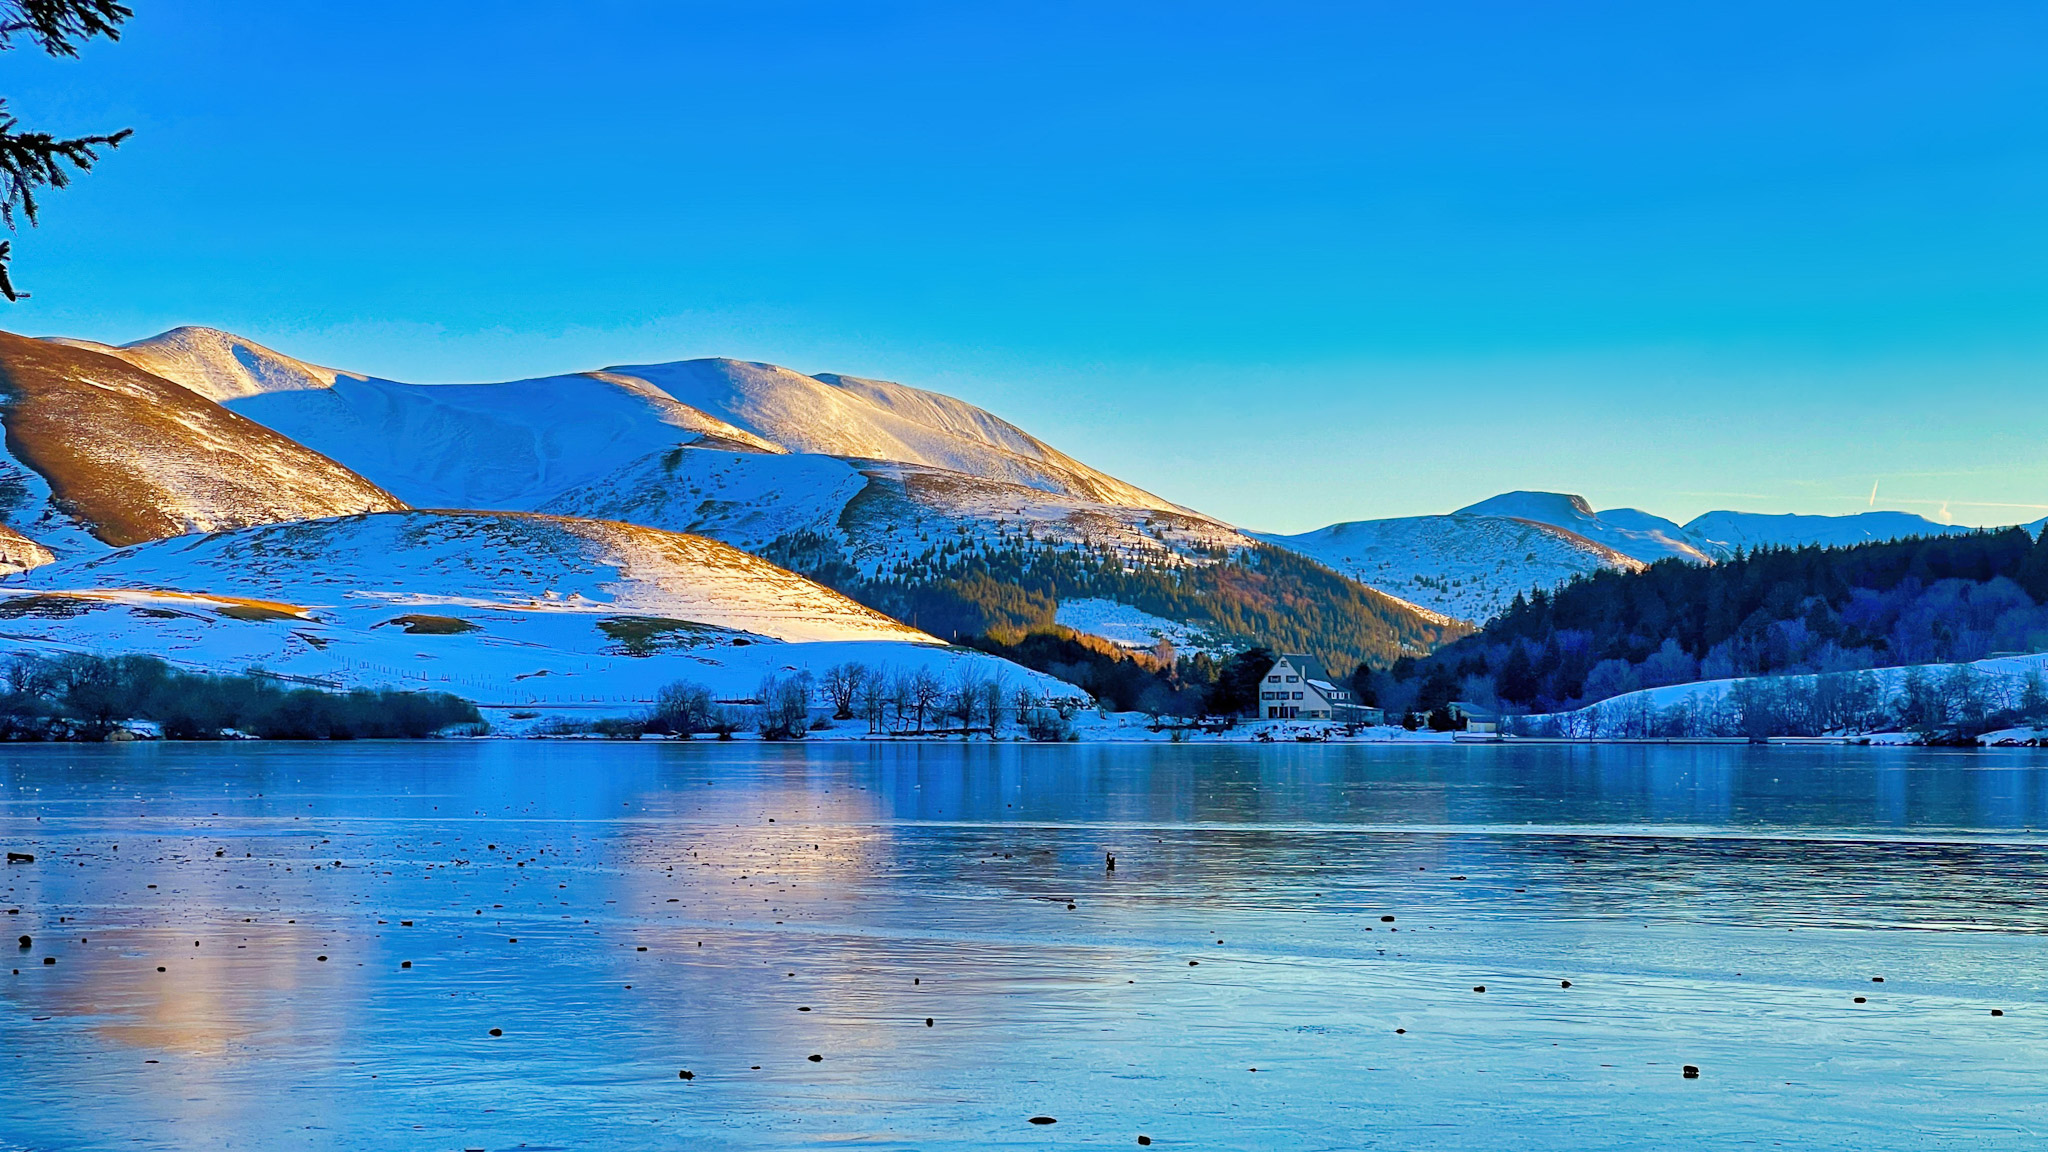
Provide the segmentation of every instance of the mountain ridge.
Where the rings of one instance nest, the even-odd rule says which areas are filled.
[[[1294,557],[1265,554],[1266,542],[1094,469],[981,408],[942,394],[882,380],[834,373],[808,375],[770,364],[721,358],[612,366],[587,372],[496,383],[415,385],[299,361],[230,333],[190,326],[120,346],[50,343],[166,374],[167,385],[332,461],[385,493],[396,507],[481,509],[591,517],[707,535],[755,551],[873,602],[965,628],[1053,626],[1061,597],[1102,595],[1107,572],[1135,573],[1109,582],[1157,609],[1171,604],[1205,633],[1260,644],[1269,628],[1338,665],[1420,653],[1463,627],[1442,616]],[[1035,589],[1020,601],[987,574],[1014,570]],[[1223,600],[1193,598],[1170,591],[1185,575]]]

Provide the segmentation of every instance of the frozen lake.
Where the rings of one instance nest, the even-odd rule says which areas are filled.
[[[0,1149],[707,1149],[1049,1147],[1230,1149],[2026,1149],[2048,1133],[2048,752],[1716,747],[789,746],[498,742],[489,743],[0,747],[0,847],[38,856],[0,871],[6,957],[0,959]]]

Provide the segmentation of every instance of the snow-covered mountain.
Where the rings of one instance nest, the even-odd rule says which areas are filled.
[[[105,351],[223,402],[227,408],[338,461],[414,507],[532,511],[616,520],[711,536],[770,557],[849,589],[887,581],[893,588],[969,586],[962,573],[998,553],[1013,567],[1048,549],[1090,557],[1087,564],[1165,572],[1245,566],[1268,546],[1229,525],[1173,504],[1065,455],[1005,420],[954,398],[890,382],[723,359],[612,367],[592,372],[477,385],[415,385],[307,364],[230,334],[188,327]],[[1366,619],[1309,618],[1293,642],[1388,652],[1427,648],[1450,622],[1434,614],[1353,584],[1346,611]],[[1233,582],[1274,614],[1325,596],[1297,594],[1305,573],[1281,574],[1273,570]],[[1242,614],[1199,596],[1186,596],[1179,611],[1205,633]],[[1097,590],[1070,589],[1053,597],[1097,595]],[[1053,618],[1051,601],[1027,611]],[[1260,639],[1238,624],[1237,640]]]
[[[1509,605],[1517,594],[1561,584],[1580,574],[1603,569],[1634,572],[1645,566],[1640,560],[1563,528],[1530,519],[1464,513],[1343,523],[1293,536],[1268,535],[1263,538],[1311,557],[1351,577],[1449,617],[1483,623]]]
[[[1839,547],[1913,537],[1964,534],[1978,530],[1974,527],[1944,524],[1907,512],[1879,511],[1836,516],[1710,511],[1682,524],[1637,509],[1619,508],[1594,512],[1582,497],[1557,493],[1519,492],[1506,494],[1459,511],[1512,515],[1570,529],[1645,562],[1674,557],[1699,562],[1727,559],[1740,551],[1764,547]],[[2023,526],[2037,535],[2043,522]]]
[[[823,669],[848,659],[905,670],[973,668],[1061,696],[1072,689],[987,656],[963,652],[756,557],[711,540],[615,523],[511,513],[392,512],[303,521],[152,542],[42,567],[0,581],[0,636],[10,649],[153,653],[190,668],[237,672],[250,666],[335,687],[389,683],[453,691],[488,705],[617,705],[646,700],[664,682],[690,678],[731,696],[749,694],[764,674]]]
[[[1178,523],[1194,549],[1250,543],[1228,526],[1174,505],[1068,457],[1000,418],[950,397],[883,381],[828,374],[810,377],[775,365],[707,359],[477,385],[413,385],[305,364],[224,332],[185,328],[107,351],[223,401],[229,409],[338,460],[413,506],[558,512],[603,517],[708,534],[754,549],[791,530],[841,534],[847,552],[875,559],[922,551],[932,530],[976,535],[995,520],[1033,521],[1036,533],[1160,552],[1160,521]]]
[[[81,348],[0,333],[0,419],[5,422],[6,454],[0,461],[0,513],[13,531],[59,556],[190,532],[404,507],[394,496],[326,456],[122,359]]]
[[[716,359],[608,368],[593,372],[478,385],[412,385],[308,364],[231,334],[189,326],[118,347],[69,340],[63,343],[115,356],[230,408],[378,479],[415,506],[533,508],[648,453],[685,443],[918,464],[1120,507],[1171,508],[1159,498],[1082,464],[986,411],[947,396],[884,381],[831,374],[809,376],[773,365]]]

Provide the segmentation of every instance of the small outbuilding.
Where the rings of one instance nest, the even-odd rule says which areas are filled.
[[[1454,701],[1448,704],[1448,712],[1454,729],[1477,733],[1498,733],[1500,718],[1498,713],[1470,702]]]

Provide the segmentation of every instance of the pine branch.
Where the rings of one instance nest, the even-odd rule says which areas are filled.
[[[117,148],[133,130],[62,139],[47,132],[17,132],[18,121],[5,111],[5,100],[0,98],[0,223],[14,231],[18,216],[32,226],[38,222],[37,189],[68,186],[73,172],[89,171],[104,149]],[[119,40],[119,27],[133,12],[117,0],[0,0],[0,50],[11,49],[18,37],[31,40],[51,56],[77,57],[79,44],[96,36]],[[13,302],[27,295],[16,290],[10,277],[11,241],[0,241],[0,295]]]
[[[77,57],[79,43],[98,36],[119,40],[119,24],[132,16],[132,10],[115,0],[0,0],[0,50],[11,48],[16,37],[27,36],[51,56]]]
[[[133,133],[129,128],[110,134],[63,139],[41,132],[15,132],[17,121],[0,110],[0,219],[10,230],[16,227],[16,211],[32,226],[37,223],[38,205],[34,190],[39,187],[60,188],[68,186],[72,176],[66,165],[84,173],[99,159],[99,148],[115,148]]]

